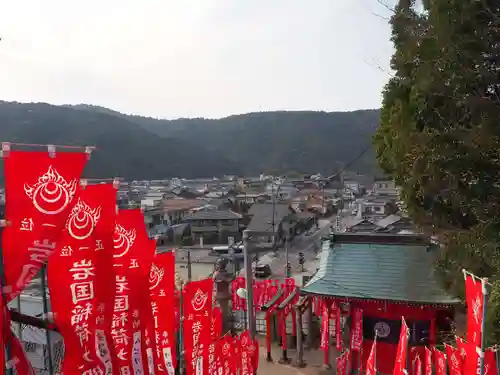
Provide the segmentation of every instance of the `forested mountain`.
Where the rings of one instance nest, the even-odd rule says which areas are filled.
[[[73,106],[56,106],[40,103],[20,103],[0,102],[0,141],[78,145],[96,145],[97,149],[93,155],[86,172],[89,177],[102,177],[119,176],[129,179],[149,179],[169,177],[199,177],[220,176],[224,174],[258,174],[264,172],[286,173],[291,171],[332,173],[354,158],[371,143],[371,137],[377,127],[379,112],[374,110],[339,113],[311,112],[266,112],[232,116],[217,120],[199,119],[160,120],[136,116],[130,116],[99,107],[85,105]],[[353,168],[364,172],[374,170],[374,157],[368,151]]]
[[[377,172],[371,147],[371,139],[379,123],[379,110],[362,110],[351,112],[335,112],[291,111],[251,113],[231,116],[220,119],[205,119],[201,118],[189,119],[165,120],[136,116],[129,116],[100,107],[90,106],[76,106],[80,109],[108,113],[125,118],[162,137],[171,137],[191,142],[203,148],[223,155],[238,164],[245,174],[300,172],[320,172],[326,174],[335,172],[354,159],[366,148],[371,149],[353,165],[352,169],[370,174]]]
[[[225,173],[238,173],[240,170],[238,165],[221,155],[204,150],[199,147],[181,139],[160,137],[125,119],[104,113],[81,111],[69,108],[38,103],[34,104],[24,104],[0,102],[0,141],[28,143],[77,145],[94,145],[98,148],[92,155],[91,159],[85,170],[87,177],[112,177],[119,176],[128,179],[151,179],[172,176],[184,176],[189,177],[221,175]]]

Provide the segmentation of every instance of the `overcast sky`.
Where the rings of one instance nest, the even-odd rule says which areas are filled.
[[[79,0],[7,0],[2,2],[0,19],[0,100],[17,101],[42,101],[56,104],[81,103],[100,105],[124,112],[164,118],[191,117],[218,117],[253,111],[309,109],[331,111],[380,107],[382,88],[389,78],[388,63],[392,50],[389,27],[386,20],[374,14],[387,17],[389,12],[375,0]]]

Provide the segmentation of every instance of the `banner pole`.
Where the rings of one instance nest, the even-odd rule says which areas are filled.
[[[489,279],[485,278],[481,280],[482,284],[483,300],[482,323],[481,321],[481,340],[480,363],[480,375],[485,375],[485,368],[484,363],[486,343],[486,336],[485,332],[486,324],[486,315],[488,303],[488,290],[487,288],[488,280]]]
[[[43,263],[41,270],[41,287],[43,306],[43,310],[44,316],[47,316],[49,308],[48,309],[47,286],[46,282],[47,272],[47,263]],[[54,374],[51,339],[50,331],[46,330],[47,353],[48,357],[48,366],[49,374],[52,375]]]

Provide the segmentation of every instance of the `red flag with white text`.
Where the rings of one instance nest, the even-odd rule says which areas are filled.
[[[351,350],[358,351],[362,348],[363,338],[363,310],[359,308],[354,308],[353,311],[352,321],[353,329],[351,335]]]
[[[105,336],[110,332],[114,296],[113,244],[112,240],[116,213],[116,188],[111,184],[100,184],[82,187],[79,191],[74,205],[67,219],[65,228],[58,242],[56,251],[48,265],[48,283],[51,299],[51,307],[55,317],[55,323],[64,339],[66,353],[72,353],[65,356],[62,367],[64,374],[90,374],[94,371],[111,374],[112,368],[110,349],[110,337]],[[96,342],[100,347],[96,351]]]
[[[183,290],[183,310],[184,318],[183,323],[184,333],[184,341],[186,357],[186,375],[205,375],[208,371],[208,347],[212,341],[211,327],[213,294],[213,279],[205,279],[198,281],[190,282],[186,284]]]
[[[408,349],[409,331],[408,327],[404,318],[402,316],[400,336],[397,351],[394,367],[393,375],[402,375],[406,373],[406,361]]]
[[[252,340],[249,331],[245,329],[239,336],[240,345],[241,349],[241,375],[249,375],[257,373],[258,361],[258,345],[256,340]]]
[[[336,346],[337,351],[341,351],[343,346],[342,338],[341,319],[341,310],[340,306],[335,303],[334,302],[333,307],[333,308],[335,316],[335,326]]]
[[[113,240],[114,244],[115,294],[111,334],[116,353],[116,357],[120,373],[140,373],[148,369],[146,349],[142,344],[148,318],[152,319],[149,294],[149,274],[152,258],[155,250],[148,238],[142,213],[139,209],[119,210],[116,220]]]
[[[5,201],[5,218],[8,224],[3,230],[2,237],[2,247],[4,262],[5,284],[5,290],[8,295],[7,302],[14,298],[30,281],[40,269],[42,265],[55,250],[56,244],[60,237],[79,187],[79,181],[88,158],[86,152],[57,152],[51,156],[48,152],[18,151],[4,151]]]
[[[432,363],[433,365],[432,358],[432,352],[429,348],[425,347],[425,375],[432,375]]]
[[[436,375],[446,375],[446,367],[447,369],[446,362],[446,355],[442,352],[439,350],[435,348],[433,348],[434,354],[434,361],[435,365]]]
[[[449,374],[452,375],[463,375],[463,363],[461,355],[460,350],[449,345],[445,344],[445,352],[447,357],[449,370]]]
[[[173,308],[175,304],[174,292],[175,290],[175,253],[172,251],[157,254],[153,261],[151,268],[149,279],[149,286],[151,294],[153,318],[155,323],[155,335],[157,363],[157,370],[160,374],[165,372],[170,375],[174,374],[176,365],[175,336],[176,323],[175,318],[175,312]]]
[[[236,368],[235,359],[237,358],[235,352],[235,341],[233,337],[228,333],[219,340],[218,341],[218,348],[220,367],[222,370],[222,375],[236,375]]]
[[[465,290],[467,310],[467,342],[473,344],[477,347],[481,347],[482,333],[483,308],[484,306],[484,290],[485,286],[483,280],[465,271],[464,270],[465,282]]]

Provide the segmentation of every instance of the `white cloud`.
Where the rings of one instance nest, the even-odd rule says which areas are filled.
[[[215,117],[256,110],[299,109],[344,110],[380,106],[380,90],[389,76],[368,62],[376,61],[386,70],[391,51],[388,24],[371,13],[371,9],[380,13],[388,12],[370,0],[259,0],[245,1],[223,0],[109,0],[103,1],[19,0],[3,4],[0,21],[0,98],[4,100],[43,101],[54,103],[88,103],[106,106],[127,112],[161,117],[200,116]]]

